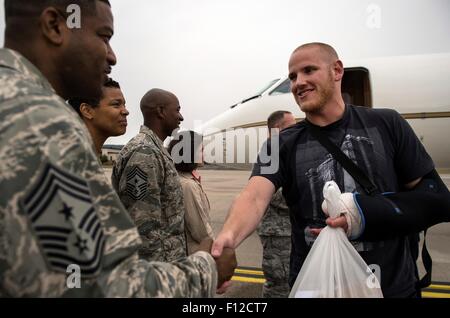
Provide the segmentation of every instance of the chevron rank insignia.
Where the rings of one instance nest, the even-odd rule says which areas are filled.
[[[142,200],[146,197],[147,193],[147,181],[148,177],[146,173],[139,168],[135,166],[127,175],[127,179],[126,190],[127,194],[135,201]]]
[[[101,224],[92,202],[88,186],[86,181],[68,172],[47,163],[43,172],[27,194],[22,202],[46,259],[49,268],[55,271],[66,273],[67,267],[72,264],[79,265],[83,277],[89,278],[99,273],[105,243],[105,239]]]

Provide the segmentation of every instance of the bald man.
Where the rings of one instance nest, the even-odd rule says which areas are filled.
[[[125,207],[134,221],[144,242],[143,247],[138,251],[141,258],[154,261],[171,261],[187,255],[184,227],[184,210],[183,193],[172,158],[163,145],[164,140],[177,128],[183,120],[178,99],[173,93],[159,89],[152,89],[143,96],[140,106],[144,119],[144,123],[139,132],[121,151],[113,168],[112,183]]]
[[[434,163],[406,121],[395,110],[366,108],[345,104],[341,92],[341,84],[344,72],[343,64],[332,47],[323,43],[308,43],[297,48],[291,55],[288,66],[292,93],[300,109],[305,113],[307,119],[281,132],[279,143],[279,170],[272,174],[264,174],[262,160],[255,164],[248,184],[233,204],[226,221],[213,246],[212,254],[217,257],[224,247],[236,247],[253,232],[260,221],[275,191],[281,187],[289,209],[292,228],[292,245],[290,263],[289,284],[292,286],[320,230],[325,226],[342,227],[358,252],[368,265],[376,265],[379,270],[381,287],[384,297],[420,297],[420,292],[416,288],[418,280],[417,267],[410,248],[408,235],[420,228],[420,222],[424,225],[433,223],[421,222],[422,218],[416,218],[412,221],[404,219],[412,210],[391,196],[378,196],[360,195],[364,190],[314,137],[312,129],[320,130],[364,171],[382,193],[409,194],[409,201],[425,196],[432,199],[427,201],[423,200],[414,204],[438,202],[438,196],[434,194],[422,194],[424,186],[421,180],[437,180],[428,188],[447,192],[438,177],[434,178]],[[324,184],[333,179],[343,192],[341,199],[341,217],[331,221],[322,210]],[[394,202],[399,202],[399,208],[393,210]],[[377,207],[377,211],[371,212],[371,206]],[[426,214],[431,214],[435,209],[429,209]],[[368,199],[372,204],[365,204]]]

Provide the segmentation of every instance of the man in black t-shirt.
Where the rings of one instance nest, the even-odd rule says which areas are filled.
[[[334,227],[343,227],[353,244],[368,265],[376,265],[380,269],[382,290],[385,297],[418,297],[415,286],[418,278],[416,264],[411,254],[407,235],[386,235],[389,239],[370,241],[358,241],[366,227],[364,214],[357,209],[353,193],[363,191],[359,185],[308,131],[308,125],[318,126],[350,159],[360,167],[382,192],[398,192],[413,188],[421,182],[422,177],[434,170],[434,164],[407,122],[396,111],[385,109],[372,109],[344,104],[341,92],[341,83],[344,71],[343,65],[332,46],[321,43],[310,43],[301,46],[292,53],[289,63],[289,77],[291,81],[291,90],[297,103],[306,116],[306,120],[282,132],[279,142],[279,169],[274,173],[265,174],[260,159],[255,165],[249,183],[233,204],[226,221],[213,246],[212,255],[219,256],[223,247],[237,247],[258,225],[273,194],[281,186],[291,213],[292,233],[292,247],[290,267],[290,285],[292,286],[312,244],[320,231],[327,224]],[[342,198],[350,207],[341,218],[329,220],[322,210],[323,195],[322,190],[325,182],[335,180],[343,193]]]
[[[293,228],[293,245],[289,281],[292,286],[311,246],[319,232],[315,229],[325,226],[326,215],[322,211],[322,190],[326,181],[335,180],[342,192],[364,192],[360,185],[344,170],[320,143],[311,136],[308,130],[308,125],[314,125],[310,122],[304,121],[282,133],[280,140],[280,170],[274,174],[262,174],[259,162],[254,166],[252,177],[261,176],[273,183],[276,188],[283,185],[284,195],[291,210],[291,220]],[[402,184],[407,184],[432,170],[433,162],[405,120],[394,111],[385,109],[374,110],[345,104],[343,116],[335,122],[320,128],[333,143],[339,144],[342,151],[357,164],[382,192],[399,192]],[[409,252],[409,242],[406,236],[374,242],[357,241],[355,237],[350,237],[355,248],[361,255],[367,264],[380,266],[380,282],[385,296],[406,297],[415,293],[415,284],[417,280],[415,263]],[[295,170],[295,174],[285,172]]]

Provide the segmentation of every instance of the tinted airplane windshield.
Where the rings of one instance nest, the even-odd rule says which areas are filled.
[[[275,79],[271,81],[266,85],[265,84],[264,88],[259,91],[254,95],[257,96],[258,96],[262,94],[274,84],[278,81],[279,81],[279,79]]]

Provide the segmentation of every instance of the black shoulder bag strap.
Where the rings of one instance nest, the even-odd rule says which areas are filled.
[[[356,181],[362,186],[366,194],[370,195],[381,194],[378,188],[367,176],[354,162],[343,153],[341,149],[332,142],[329,139],[318,127],[308,124],[308,126],[313,137],[317,139],[323,147],[325,147],[330,154],[334,157],[353,178]]]
[[[329,139],[318,127],[308,123],[308,127],[313,137],[318,140],[321,145],[330,153],[353,178],[357,182],[361,185],[365,192],[370,196],[378,194],[381,194],[380,190],[354,162],[344,154],[342,150]],[[431,284],[432,264],[432,260],[426,246],[426,229],[424,232],[424,239],[422,251],[422,259],[426,273],[422,279],[421,278],[417,284],[417,288],[420,289],[427,287]]]

